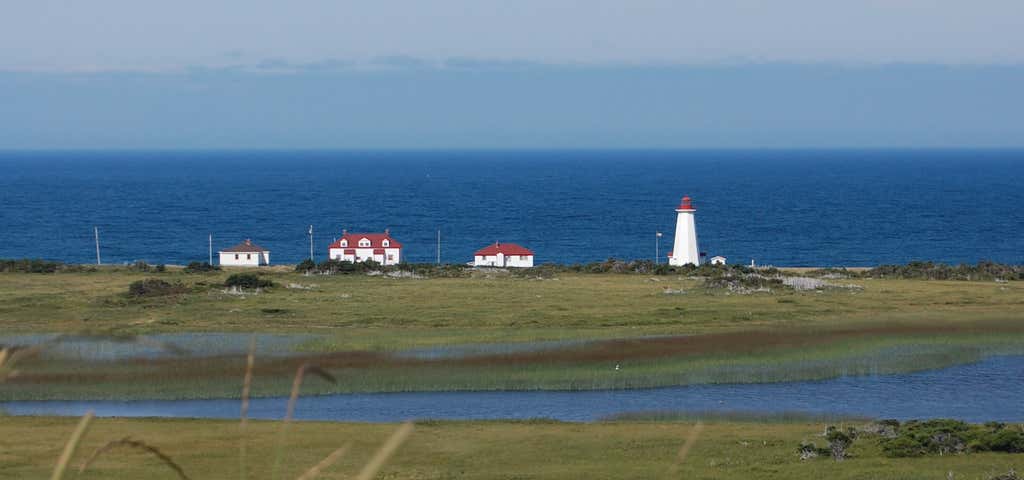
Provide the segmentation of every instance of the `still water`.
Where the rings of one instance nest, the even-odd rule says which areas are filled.
[[[844,377],[830,380],[780,383],[703,385],[639,390],[558,391],[434,392],[326,395],[300,398],[295,418],[306,420],[389,422],[411,419],[508,419],[547,418],[568,421],[592,421],[620,413],[649,411],[790,413],[906,419],[919,418],[954,418],[976,422],[989,421],[1024,422],[1024,356],[995,356],[976,363],[910,374]],[[0,404],[0,408],[12,415],[82,415],[91,408],[98,416],[236,418],[240,412],[238,400],[209,400],[149,401],[60,401],[14,402]],[[274,419],[283,417],[287,398],[276,397],[252,400],[250,415],[255,418]]]

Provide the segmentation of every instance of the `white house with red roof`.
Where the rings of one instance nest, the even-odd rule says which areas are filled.
[[[349,233],[345,230],[342,231],[342,236],[328,247],[329,258],[333,260],[356,262],[373,261],[385,265],[395,265],[401,261],[402,244],[390,236],[389,230],[385,229],[384,233]]]
[[[224,250],[219,251],[219,263],[223,266],[246,266],[255,267],[269,265],[269,250],[261,247],[253,243],[250,239],[246,239],[244,242]]]
[[[493,267],[534,267],[534,253],[529,249],[513,243],[504,243],[496,242],[475,252],[473,265],[478,267],[482,266]]]

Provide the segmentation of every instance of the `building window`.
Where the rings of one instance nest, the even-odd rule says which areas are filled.
[[[343,239],[340,244],[341,247],[347,247],[348,243],[347,240],[345,240]]]
[[[235,260],[238,260],[239,258],[239,254],[235,254],[234,257]]]
[[[382,243],[383,247],[389,247],[390,243],[388,242],[390,241],[385,239]]]
[[[387,257],[387,258],[389,261],[393,261],[394,260],[394,256],[390,254]]]
[[[251,254],[247,254],[246,258],[248,259],[246,260],[251,260]]]

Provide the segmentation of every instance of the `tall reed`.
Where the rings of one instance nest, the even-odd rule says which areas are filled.
[[[330,374],[318,366],[304,363],[297,370],[293,382],[290,396],[287,404],[285,417],[281,423],[278,431],[273,465],[271,477],[272,480],[278,480],[282,455],[288,428],[294,415],[295,406],[298,398],[301,385],[306,374],[310,373],[332,383],[337,383],[336,379]]]
[[[111,441],[94,451],[92,455],[81,464],[79,470],[79,474],[83,473],[91,465],[102,455],[118,447],[125,447],[137,449],[151,454],[157,458],[165,465],[177,474],[181,480],[191,480],[189,476],[183,471],[182,467],[175,462],[172,458],[165,454],[157,448],[142,441],[133,439],[129,436],[118,440]]]
[[[346,442],[346,443],[334,451],[317,464],[312,467],[303,474],[296,479],[298,480],[311,480],[320,474],[320,472],[334,464],[347,453],[353,442]]]
[[[88,411],[79,422],[68,441],[59,458],[50,480],[61,480],[72,457],[77,450],[80,443],[94,417],[94,411]]]
[[[373,478],[411,434],[414,427],[412,422],[405,422],[392,434],[364,467],[357,476],[355,480],[369,480]]]
[[[256,338],[254,333],[250,339],[242,390],[241,399],[239,432],[240,436],[239,442],[239,480],[245,480],[247,477],[247,439],[249,399],[251,391],[255,358],[255,354]]]

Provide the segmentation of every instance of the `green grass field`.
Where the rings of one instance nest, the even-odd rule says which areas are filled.
[[[277,269],[266,272],[279,286],[259,294],[232,295],[219,286],[230,272],[189,276],[177,270],[158,274],[107,268],[92,273],[0,274],[0,333],[96,334],[134,341],[131,336],[160,333],[261,332],[316,335],[299,347],[301,355],[286,358],[257,354],[252,395],[279,395],[287,392],[296,368],[307,361],[322,366],[338,378],[337,385],[311,379],[303,384],[302,394],[360,391],[567,388],[631,388],[692,383],[780,381],[937,368],[1000,353],[1024,354],[1024,284],[987,282],[900,280],[839,280],[862,288],[799,292],[786,290],[740,295],[702,288],[700,279],[619,274],[561,274],[546,280],[504,276],[422,279],[357,276],[304,276]],[[1024,465],[1023,454],[978,453],[917,458],[887,458],[872,439],[859,439],[843,463],[827,459],[799,460],[795,449],[803,439],[822,443],[822,422],[790,418],[774,421],[710,420],[684,462],[678,462],[679,450],[694,424],[681,421],[621,421],[580,424],[544,421],[421,422],[377,478],[441,479],[454,478],[569,478],[986,479]],[[192,356],[144,361],[77,361],[31,358],[17,362],[18,374],[0,385],[0,399],[169,398],[237,397],[241,390],[245,359],[239,355],[205,358]],[[239,478],[239,422],[227,420],[97,419],[90,428],[65,478],[175,478],[162,463],[136,450],[116,449],[104,455],[79,476],[77,466],[102,444],[128,436],[159,448],[194,478]],[[396,425],[301,422],[290,425],[279,478],[294,478],[349,440],[352,450],[317,478],[352,478]],[[48,478],[77,420],[72,418],[0,416],[0,478]],[[411,358],[392,355],[402,349],[547,340],[584,341],[549,350],[477,355],[463,358]],[[248,428],[247,478],[271,478],[279,422],[255,421]],[[128,285],[146,277],[184,283],[187,294],[135,300],[127,295]]]
[[[773,423],[711,421],[707,423],[683,463],[677,461],[678,452],[694,424],[671,422],[619,422],[584,424],[541,422],[420,422],[377,478],[428,479],[470,478],[475,479],[705,479],[746,478],[800,480],[835,479],[986,479],[1014,468],[1024,468],[1024,454],[982,453],[911,458],[886,458],[871,438],[858,439],[850,450],[853,457],[839,463],[825,458],[800,461],[795,449],[803,439],[820,443],[825,424],[795,422]],[[194,479],[239,478],[239,422],[235,421],[137,419],[97,419],[86,434],[66,478],[101,479],[176,478],[154,458],[136,450],[118,449],[105,454],[82,475],[77,475],[79,464],[104,443],[128,436],[155,446],[175,461]],[[293,479],[346,442],[354,442],[349,453],[317,478],[351,478],[394,429],[396,425],[302,422],[289,427],[280,478]],[[78,419],[43,417],[0,418],[0,478],[18,479],[47,478]],[[247,466],[251,478],[270,478],[278,424],[274,422],[249,423]]]
[[[312,384],[307,393],[375,391],[632,388],[719,382],[758,382],[830,378],[838,375],[922,370],[977,360],[986,354],[1024,354],[1024,284],[989,282],[902,280],[839,280],[862,288],[799,292],[786,290],[746,295],[703,289],[699,279],[631,274],[562,274],[546,279],[490,275],[469,278],[397,279],[360,275],[306,276],[277,269],[265,272],[278,286],[258,294],[232,295],[219,286],[231,271],[211,274],[147,273],[110,268],[90,273],[0,274],[0,327],[4,334],[39,332],[122,334],[230,332],[279,332],[317,335],[301,346],[304,356],[282,360],[258,354],[254,395],[283,395],[297,366],[308,361],[329,369],[341,380],[336,385]],[[236,396],[244,358],[237,356],[139,362],[28,361],[0,393],[0,399],[123,398],[199,398]],[[408,348],[545,340],[590,341],[554,350],[486,355],[461,359],[415,359],[394,357],[388,353]],[[187,293],[165,297],[136,299],[127,296],[128,284],[146,277],[184,283]],[[159,387],[143,381],[154,376],[163,379]]]
[[[762,328],[811,327],[917,322],[931,324],[965,323],[983,319],[1024,320],[1024,284],[987,282],[885,280],[838,280],[842,283],[861,285],[863,289],[740,295],[704,291],[696,279],[667,276],[658,277],[633,274],[563,274],[545,280],[508,277],[397,279],[358,275],[306,276],[275,270],[266,274],[280,286],[259,295],[229,295],[218,288],[229,272],[190,275],[175,271],[160,274],[131,272],[121,268],[88,273],[37,274],[0,273],[0,325],[5,333],[111,331],[136,333],[224,331],[309,332],[335,335],[333,347],[346,348],[447,343],[453,339],[464,341],[501,341],[552,338],[598,338],[666,334],[694,334]],[[130,283],[147,277],[183,282],[192,292],[167,298],[134,300],[125,297]],[[290,283],[307,289],[287,288]]]

